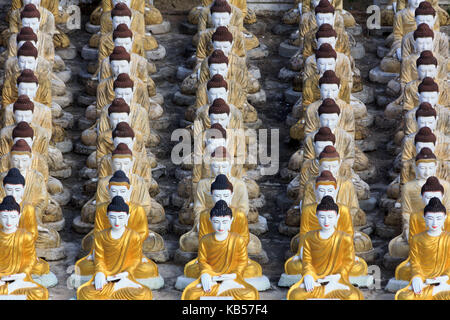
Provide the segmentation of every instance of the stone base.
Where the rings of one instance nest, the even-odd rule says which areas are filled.
[[[148,60],[156,61],[158,60],[162,60],[166,55],[166,50],[164,46],[160,45],[159,45],[157,49],[146,51],[146,56]]]
[[[196,280],[197,279],[187,277],[183,275],[179,276],[178,275],[175,285],[175,289],[180,290],[178,291],[183,291],[190,283]]]
[[[188,262],[196,258],[197,256],[197,252],[188,252],[182,251],[179,247],[175,252],[174,258],[174,262],[180,265],[184,265]]]
[[[393,257],[388,253],[386,253],[383,258],[383,265],[386,269],[391,270],[395,270],[398,265],[406,259],[403,257]]]
[[[302,99],[302,92],[296,91],[292,89],[294,88],[289,88],[284,92],[285,100],[286,102],[290,104],[295,104],[301,97]]]
[[[278,54],[283,57],[290,58],[296,54],[299,50],[299,48],[298,46],[294,46],[289,43],[289,40],[286,40],[280,44],[279,47]]]
[[[163,287],[164,285],[164,279],[159,275],[156,277],[149,278],[143,279],[135,279],[141,284],[146,286],[152,290],[157,290]],[[92,277],[92,275],[85,275],[85,276],[73,274],[71,275],[70,275],[67,281],[68,282],[68,286],[75,289],[79,288],[80,286],[89,281]]]
[[[396,280],[395,278],[391,278],[385,288],[385,290],[392,293],[396,293],[399,290],[404,288],[409,285],[409,282],[404,280]]]
[[[300,281],[302,276],[300,274],[296,275],[289,275],[285,273],[282,273],[277,285],[280,287],[290,287],[299,281]]]
[[[363,287],[367,288],[372,286],[374,284],[374,280],[373,276],[369,275],[365,275],[363,276],[354,277],[350,276],[349,279],[351,284],[357,287]],[[290,287],[302,279],[302,275],[290,275],[283,273],[280,278],[278,284],[279,287]]]
[[[253,60],[260,59],[268,57],[269,53],[268,47],[264,44],[260,43],[260,45],[256,48],[247,51],[247,58]]]
[[[264,250],[260,250],[262,251],[258,254],[249,254],[248,257],[253,260],[259,263],[260,264],[267,264],[269,261],[267,254]]]
[[[163,34],[170,32],[171,28],[171,25],[169,21],[165,20],[160,24],[148,25],[145,27],[146,31],[156,35]]]
[[[179,32],[183,34],[191,35],[195,35],[196,34],[198,29],[197,26],[197,25],[190,24],[190,23],[186,21],[187,22],[181,22],[179,26]]]
[[[268,231],[268,227],[266,218],[260,215],[258,217],[258,221],[254,223],[252,223],[248,225],[249,229],[249,232],[257,236],[258,236]]]
[[[100,32],[100,27],[101,29],[100,25],[94,25],[89,22],[87,22],[85,26],[85,29],[88,33],[95,34],[99,32]]]
[[[75,58],[77,55],[77,50],[75,46],[71,43],[70,43],[69,47],[62,49],[57,49],[55,50],[55,54],[59,55],[62,59],[69,60],[75,59]]]
[[[296,71],[291,70],[285,67],[281,68],[278,75],[278,79],[284,82],[290,83],[297,75],[299,73]]]
[[[156,263],[161,263],[165,262],[169,260],[169,253],[166,247],[162,250],[157,252],[144,252],[144,253],[148,258],[152,260]]]
[[[245,278],[245,281],[252,285],[254,287],[259,291],[264,291],[270,289],[271,287],[269,279],[265,276],[264,275],[260,277],[249,278]],[[182,291],[191,283],[197,279],[191,278],[186,277],[183,275],[178,277],[177,278],[175,286],[176,289]]]
[[[262,120],[260,119],[258,119],[254,122],[245,122],[244,125],[244,129],[255,129],[253,130],[259,129],[262,125]]]
[[[365,55],[366,54],[365,49],[362,43],[356,43],[355,45],[351,47],[351,55],[355,60],[358,59],[362,59]]]
[[[98,49],[89,47],[88,45],[84,45],[81,51],[81,57],[86,60],[90,61],[94,61],[98,60]]]
[[[284,220],[279,223],[278,231],[282,234],[289,236],[294,236],[299,233],[300,227],[287,226]]]
[[[71,152],[73,150],[74,146],[71,139],[66,137],[64,141],[58,142],[55,145],[63,154]]]
[[[54,222],[52,222],[44,223],[44,227],[57,231],[62,231],[60,230],[64,229],[65,224],[65,220],[63,216],[62,220]]]
[[[172,99],[172,100],[176,105],[181,106],[190,106],[194,104],[196,100],[196,96],[192,95],[185,95],[179,91],[175,93]]]
[[[56,76],[65,83],[66,83],[71,80],[72,74],[71,69],[67,68],[65,70],[58,72],[55,73]]]
[[[188,76],[192,74],[193,70],[184,66],[179,66],[177,69],[177,71],[176,76],[177,80],[182,81]]]
[[[371,250],[364,252],[357,252],[356,255],[357,256],[363,259],[368,263],[366,264],[370,264],[374,263],[377,257],[377,252],[375,249],[371,249]]]
[[[155,224],[150,224],[148,225],[149,229],[161,235],[167,233],[169,229],[169,222],[167,218],[165,220],[159,223]]]
[[[359,100],[364,104],[366,105],[371,103],[375,101],[375,92],[374,88],[370,87],[366,85],[363,85],[363,90],[362,90],[358,92],[350,94],[355,98]]]
[[[72,92],[68,91],[66,91],[64,95],[58,96],[52,96],[52,101],[57,104],[63,109],[68,107],[69,106],[73,103],[73,96]]]
[[[60,247],[56,248],[36,248],[36,252],[37,256],[42,258],[48,261],[53,261],[60,260],[66,257],[64,246],[64,242],[63,244],[62,241]]]
[[[389,81],[398,77],[398,73],[391,73],[382,71],[379,66],[375,67],[376,68],[371,69],[369,73],[369,77],[370,81],[382,84],[387,84]]]
[[[159,118],[154,120],[150,120],[150,127],[155,130],[164,130],[168,128],[170,126],[171,120],[169,116],[163,116]]]
[[[259,89],[261,90],[257,92],[252,94],[247,94],[247,98],[248,102],[254,106],[260,106],[265,104],[267,99],[265,91],[263,89]]]
[[[48,274],[44,274],[40,276],[36,275],[32,275],[32,279],[39,284],[47,288],[50,288],[55,286],[58,284],[58,280],[54,273],[50,271]]]
[[[192,229],[192,226],[188,225],[181,224],[178,219],[176,219],[173,224],[173,231],[176,235],[180,236],[184,234]]]
[[[82,144],[80,140],[77,140],[74,145],[73,150],[76,153],[89,156],[92,152],[96,151],[96,146],[86,146],[83,144]]]
[[[94,224],[86,223],[81,220],[81,216],[76,216],[78,217],[75,217],[72,224],[72,228],[78,233],[82,234],[86,234],[90,232],[94,227]]]
[[[389,53],[390,49],[385,47],[386,46],[378,46],[377,49],[377,56],[381,59],[382,59]]]
[[[0,300],[27,300],[27,296],[25,295],[17,295],[13,294],[11,295],[0,295]]]

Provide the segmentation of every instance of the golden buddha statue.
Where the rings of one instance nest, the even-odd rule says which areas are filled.
[[[450,293],[449,276],[450,259],[447,247],[449,245],[450,237],[446,224],[448,225],[447,211],[445,207],[438,198],[432,198],[423,211],[423,219],[426,230],[412,237],[410,247],[411,280],[407,286],[396,293],[395,300],[447,300]]]
[[[247,248],[247,241],[237,233],[231,231],[234,219],[233,212],[228,206],[222,206],[218,205],[213,207],[210,212],[210,220],[214,232],[205,235],[199,240],[198,259],[198,269],[200,274],[199,278],[187,286],[184,290],[182,296],[181,300],[198,300],[205,296],[232,297],[233,300],[259,300],[259,293],[255,288],[244,280],[244,273],[249,264]]]
[[[152,300],[152,292],[148,287],[137,282],[137,270],[142,262],[143,257],[142,250],[143,242],[140,234],[132,229],[126,226],[130,218],[129,207],[120,196],[115,197],[107,209],[107,215],[110,227],[96,233],[94,239],[93,251],[94,266],[93,275],[90,281],[79,287],[77,291],[77,300]]]
[[[449,14],[443,9],[439,6],[439,1],[435,0],[427,0],[425,1],[429,2],[438,13],[440,24],[443,26],[450,24],[449,19]],[[399,0],[394,2],[396,2],[396,10],[399,11],[405,8],[407,4],[407,0]]]
[[[355,262],[355,252],[352,235],[340,230],[337,226],[338,222],[341,217],[339,207],[333,202],[331,197],[324,197],[321,202],[316,208],[316,213],[318,224],[320,228],[309,232],[305,235],[303,240],[302,261],[302,270],[303,276],[300,281],[293,285],[289,290],[287,294],[287,300],[328,299],[351,300],[364,300],[362,292],[351,284],[349,280],[349,275]]]
[[[6,196],[0,204],[0,223],[2,227],[0,234],[0,246],[1,250],[0,269],[0,295],[18,295],[25,296],[26,300],[48,300],[48,293],[47,289],[34,281],[31,276],[33,267],[38,260],[35,249],[35,241],[33,234],[24,229],[19,227],[21,218],[20,206],[16,202],[12,196]]]

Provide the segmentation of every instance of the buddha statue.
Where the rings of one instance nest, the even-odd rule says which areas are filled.
[[[434,0],[427,0],[427,2],[430,2],[433,7],[438,13],[439,21],[442,26],[448,25],[449,23],[449,15],[444,9],[440,7],[438,1]],[[399,0],[397,1],[396,2],[396,10],[399,11],[405,8],[407,4],[407,0]]]
[[[321,202],[316,208],[316,217],[320,228],[309,232],[305,235],[303,240],[302,261],[302,271],[303,275],[300,281],[293,285],[289,290],[287,294],[287,300],[329,299],[350,300],[364,300],[362,292],[351,284],[349,280],[349,275],[355,262],[355,252],[352,235],[340,230],[338,226],[338,222],[341,217],[339,207],[333,202],[331,197],[324,197]]]
[[[447,245],[449,245],[450,237],[448,229],[445,225],[448,225],[447,210],[438,198],[432,198],[423,211],[423,218],[426,230],[417,234],[411,238],[409,257],[411,268],[411,279],[407,286],[396,293],[395,300],[447,300],[450,293],[449,276],[450,257],[448,257]]]
[[[39,4],[28,3],[22,7],[12,10],[9,14],[9,35],[18,32],[22,26],[27,26],[31,25],[36,26],[37,29],[52,36],[56,32],[55,25],[55,19],[52,13],[47,9]]]
[[[110,227],[106,224],[106,229],[99,231],[95,234],[93,248],[93,258],[94,262],[93,275],[90,281],[79,287],[77,291],[77,300],[152,300],[152,292],[148,287],[137,282],[137,270],[142,263],[143,258],[142,249],[143,243],[141,235],[136,231],[127,227],[130,217],[129,207],[121,197],[115,197],[107,207],[107,216]]]
[[[244,280],[244,274],[249,263],[246,240],[238,233],[231,231],[234,218],[232,209],[224,205],[222,206],[214,206],[210,211],[210,222],[214,231],[215,232],[204,235],[199,241],[198,258],[198,269],[201,276],[185,288],[182,295],[182,300],[198,300],[205,296],[230,297],[234,300],[259,300],[259,293],[255,288]]]
[[[18,295],[25,296],[25,300],[48,300],[48,293],[47,289],[34,281],[31,276],[33,267],[38,260],[36,253],[34,244],[35,240],[33,234],[24,229],[19,227],[21,218],[20,206],[16,202],[12,196],[6,196],[0,204],[0,222],[1,226],[0,235],[0,246],[1,250],[0,269],[0,295]]]
[[[32,152],[40,154],[46,158],[48,151],[48,147],[50,138],[47,131],[38,126],[34,126],[33,123],[28,124],[25,120],[14,125],[8,126],[1,129],[0,134],[0,157],[6,154],[10,151],[12,146],[17,140],[22,139],[26,141],[28,145],[32,148]]]

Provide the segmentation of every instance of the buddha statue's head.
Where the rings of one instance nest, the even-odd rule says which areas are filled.
[[[25,140],[19,138],[14,144],[11,149],[10,154],[10,163],[12,168],[17,168],[20,172],[22,176],[26,176],[27,170],[31,169],[32,159],[32,151],[30,147]]]
[[[31,41],[25,41],[25,42],[18,50],[17,55],[19,70],[22,71],[26,69],[29,69],[34,71],[36,70],[37,62],[38,51]]]
[[[124,99],[120,98],[115,98],[112,102],[108,108],[108,117],[110,125],[110,128],[115,129],[118,123],[123,122],[129,123],[130,121],[130,108],[128,104],[126,103]]]
[[[314,136],[314,149],[316,157],[318,157],[327,146],[334,146],[335,142],[335,136],[329,127],[321,127],[316,133]]]
[[[135,140],[135,135],[133,130],[127,122],[119,122],[116,126],[112,132],[113,143],[115,149],[121,143],[123,143],[128,146],[129,149],[132,150],[134,146]]]
[[[322,100],[329,98],[335,100],[337,100],[339,95],[340,83],[340,79],[336,76],[335,72],[331,70],[326,70],[323,74],[319,80],[319,87],[321,98]]]
[[[428,148],[433,152],[435,152],[436,143],[436,139],[437,140],[435,135],[430,128],[426,127],[421,127],[416,133],[414,138],[414,142],[417,155],[418,154],[419,154],[422,148]]]
[[[6,196],[0,204],[0,223],[2,226],[2,231],[7,234],[14,233],[17,229],[20,219],[20,207],[17,203],[12,196]]]
[[[326,170],[331,172],[334,178],[339,176],[339,171],[341,163],[340,157],[334,146],[328,145],[323,150],[319,155],[318,159],[319,161],[319,174]]]
[[[315,53],[317,69],[317,73],[321,76],[325,73],[324,72],[328,70],[335,71],[336,67],[336,62],[337,54],[336,52],[330,44],[326,43],[323,43]]]
[[[338,191],[337,182],[331,172],[327,170],[325,170],[316,178],[315,183],[315,190],[316,203],[320,203],[322,199],[326,196],[330,196],[335,202],[336,200]]]
[[[228,206],[230,206],[232,201],[233,195],[233,186],[229,180],[228,179],[226,175],[220,174],[215,178],[215,180],[211,185],[211,194],[213,202],[216,203],[220,200],[221,200],[225,201]]]
[[[326,23],[323,23],[319,28],[315,36],[316,40],[317,48],[319,48],[324,44],[329,44],[334,50],[336,45],[337,39],[337,34],[336,32],[330,24]]]
[[[39,30],[40,22],[40,13],[39,11],[34,4],[26,4],[20,14],[21,21],[22,25],[22,27],[28,27],[30,28],[37,34]]]
[[[334,7],[330,4],[328,0],[321,0],[315,8],[315,15],[317,26],[319,27],[323,24],[327,23],[333,26],[334,25],[335,17],[335,11]]]
[[[227,128],[230,122],[231,115],[230,112],[230,107],[223,99],[219,98],[214,100],[208,111],[210,121],[210,125],[219,124],[225,129]]]
[[[122,230],[127,226],[130,215],[129,214],[129,207],[122,197],[118,195],[113,197],[110,203],[107,208],[107,217],[112,229],[117,231]]]
[[[114,29],[113,34],[113,38],[114,46],[117,47],[121,46],[125,48],[127,52],[132,52],[133,38],[133,34],[132,32],[126,24],[122,23],[123,24],[120,24]]]
[[[122,3],[117,3],[111,11],[111,16],[113,29],[115,29],[121,24],[125,24],[129,29],[131,25],[131,21],[132,13],[128,6],[126,4]]]
[[[429,103],[433,108],[438,103],[439,97],[439,87],[437,83],[431,78],[429,77],[425,77],[419,85],[418,88],[418,97],[419,103],[425,103],[423,102]]]
[[[221,50],[224,54],[225,56],[229,56],[230,52],[231,52],[233,44],[233,36],[227,27],[218,27],[213,34],[211,39],[214,51],[215,50]]]
[[[231,19],[231,7],[226,0],[215,0],[211,7],[210,8],[212,25],[216,28],[221,27],[221,26],[225,27],[229,26]]]
[[[13,167],[9,170],[7,174],[3,180],[3,188],[6,196],[12,196],[18,204],[22,202],[25,189],[25,179],[18,168]]]
[[[438,70],[437,67],[437,60],[433,55],[432,51],[426,50],[421,52],[420,56],[416,61],[416,65],[419,78],[419,80],[423,80],[425,77],[436,78]]]
[[[207,91],[208,103],[211,104],[217,99],[220,98],[224,100],[226,102],[228,102],[228,84],[226,80],[220,75],[216,73],[207,83]]]
[[[426,0],[408,0],[408,6],[410,9],[414,9],[418,8],[422,1],[423,2]]]
[[[435,10],[432,6],[428,1],[422,1],[418,7],[415,11],[415,18],[416,24],[417,26],[421,24],[421,23],[425,23],[430,27],[428,28],[433,29],[435,24],[437,15]]]
[[[219,238],[226,238],[231,228],[233,218],[232,209],[228,206],[227,202],[223,200],[218,200],[213,207],[210,212],[210,221],[216,236],[219,236]]]
[[[30,100],[28,96],[24,95],[20,95],[16,101],[13,105],[13,112],[15,123],[24,122],[31,123],[33,119],[34,107],[34,103]]]
[[[127,175],[128,175],[133,172],[132,171],[133,166],[134,162],[134,158],[132,152],[125,143],[121,143],[113,150],[111,158],[112,165],[111,163],[113,173],[114,172],[118,171],[122,171]]]
[[[12,132],[12,135],[13,143],[15,143],[19,140],[23,140],[32,148],[34,141],[34,131],[30,124],[24,121],[23,121],[16,124]]]
[[[126,5],[128,6],[126,7],[131,7],[131,0],[112,0],[112,5],[115,6],[120,3],[122,3]]]
[[[134,83],[133,81],[127,73],[120,73],[116,78],[113,83],[113,88],[115,96],[115,98],[122,98],[129,106],[132,102],[134,91]]]
[[[322,231],[330,231],[336,228],[339,217],[339,209],[337,205],[331,196],[325,196],[317,206],[316,209],[316,213],[320,227]]]
[[[217,74],[221,75],[223,78],[227,78],[228,72],[228,66],[229,60],[227,56],[226,57],[222,50],[214,50],[212,54],[208,57],[208,62],[210,77],[212,77]]]
[[[425,205],[427,205],[431,199],[436,197],[437,198],[441,201],[443,200],[444,194],[444,187],[440,184],[439,180],[436,176],[432,176],[428,178],[427,179],[424,185],[422,186],[421,191],[421,197],[424,204]]]
[[[218,147],[226,147],[227,145],[227,131],[218,123],[214,123],[210,128],[206,130],[205,135],[205,149],[204,153],[205,155],[209,155],[214,152],[214,150]]]
[[[33,71],[29,69],[24,69],[21,73],[17,79],[18,96],[19,95],[25,95],[29,97],[31,99],[35,99],[38,88],[38,80]]]
[[[28,27],[22,27],[17,35],[16,39],[17,49],[21,48],[25,42],[30,41],[36,48],[37,46],[38,38],[36,33],[34,32],[32,28]]]
[[[226,176],[230,174],[232,166],[232,160],[230,156],[228,154],[226,148],[221,146],[222,147],[217,147],[211,155],[211,161],[210,165],[212,177],[213,176],[215,177],[221,174]]]
[[[414,38],[414,44],[415,52],[418,54],[426,50],[433,51],[433,47],[434,33],[432,29],[425,23],[421,23],[423,24],[418,25],[416,30],[415,30],[413,34]]]
[[[125,202],[129,202],[131,197],[132,187],[129,180],[127,176],[123,171],[119,170],[115,171],[111,178],[110,178],[108,186],[108,192],[111,198],[111,199],[117,196],[118,196],[122,197]]]
[[[416,119],[419,129],[426,127],[430,128],[433,132],[436,128],[438,119],[436,110],[429,103],[425,102],[424,102],[419,105],[419,107],[416,111]]]
[[[111,69],[114,77],[117,78],[118,75],[122,73],[129,74],[130,72],[130,61],[131,57],[124,47],[120,46],[116,47],[114,47],[113,51],[109,57]]]
[[[425,207],[423,212],[425,223],[427,229],[431,234],[435,233],[440,234],[444,230],[444,226],[446,221],[446,213],[447,215],[446,209],[439,198],[432,198]]]
[[[421,180],[425,180],[432,176],[436,176],[437,162],[436,157],[430,149],[426,147],[423,147],[415,159],[415,167],[416,179]]]
[[[338,125],[340,118],[340,109],[333,99],[329,98],[325,98],[327,99],[324,99],[321,105],[319,106],[318,111],[320,126],[322,127],[326,127],[330,128],[333,133],[335,129]]]

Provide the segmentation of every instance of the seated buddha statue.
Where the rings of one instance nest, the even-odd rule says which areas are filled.
[[[259,293],[255,288],[244,280],[244,273],[249,263],[246,240],[238,233],[231,231],[234,217],[233,212],[228,206],[214,206],[210,211],[210,220],[214,232],[205,235],[199,240],[198,257],[198,266],[200,277],[185,288],[182,295],[182,300],[198,300],[205,296],[230,297],[234,300],[259,300]]]
[[[8,17],[9,21],[9,35],[15,33],[19,32],[20,28],[24,25],[37,24],[39,30],[52,36],[56,32],[55,25],[55,18],[51,12],[46,8],[40,5],[40,1],[36,0],[35,3],[29,3],[19,8],[11,10]],[[36,14],[36,11],[39,12],[39,15]]]
[[[440,25],[444,26],[449,24],[449,15],[444,9],[439,6],[439,2],[435,0],[427,0],[433,7],[438,13],[438,14]],[[396,10],[401,10],[406,7],[408,1],[404,0],[396,0]]]
[[[438,198],[433,198],[424,209],[422,219],[425,226],[425,231],[419,233],[412,237],[410,244],[409,258],[411,267],[411,279],[406,287],[398,291],[395,296],[395,300],[447,300],[450,293],[449,275],[450,259],[447,247],[450,243],[450,236],[448,229],[445,225],[448,224],[447,209]]]
[[[95,222],[94,229],[87,235],[83,238],[82,247],[86,251],[91,253],[76,262],[75,267],[76,274],[87,280],[90,279],[95,271],[95,253],[93,249],[96,235],[100,233],[104,230],[112,227],[108,218],[110,212],[120,212],[128,206],[129,216],[127,226],[129,229],[133,230],[140,235],[141,247],[149,236],[148,221],[144,210],[140,205],[130,202],[131,190],[123,186],[115,185],[110,182],[109,191],[112,195],[123,193],[124,197],[119,195],[113,196],[111,202],[102,204],[97,207],[95,215]],[[156,284],[157,281],[162,279],[159,275],[157,265],[151,260],[146,258],[141,249],[142,256],[140,261],[134,272],[135,278],[140,282],[147,285],[152,289],[152,284]]]
[[[31,276],[33,267],[38,260],[36,254],[33,234],[24,229],[19,227],[21,218],[20,206],[16,202],[12,196],[6,196],[0,204],[0,222],[1,226],[0,239],[0,258],[0,295],[18,295],[25,296],[27,300],[48,300],[48,293],[47,289],[34,281]]]
[[[349,280],[349,275],[355,262],[355,252],[352,235],[340,230],[338,226],[338,222],[341,217],[338,205],[332,201],[332,197],[324,197],[321,202],[316,208],[316,218],[320,228],[306,233],[303,240],[302,261],[302,276],[301,280],[292,286],[287,293],[287,300],[328,299],[351,300],[364,300],[362,292],[351,284]]]
[[[12,146],[17,140],[22,139],[26,141],[28,145],[32,148],[32,152],[40,154],[45,157],[47,156],[48,152],[48,147],[50,138],[47,131],[38,126],[34,126],[33,123],[28,124],[25,120],[14,125],[8,126],[1,129],[0,134],[0,157],[6,154],[10,151]]]
[[[77,300],[152,300],[152,292],[148,287],[137,282],[136,278],[137,276],[136,271],[142,263],[143,257],[142,248],[143,242],[140,234],[127,226],[130,216],[129,207],[122,198],[116,198],[107,206],[107,216],[110,228],[107,224],[106,229],[99,231],[95,234],[93,248],[93,258],[94,262],[93,275],[91,280],[79,287],[77,291]]]

